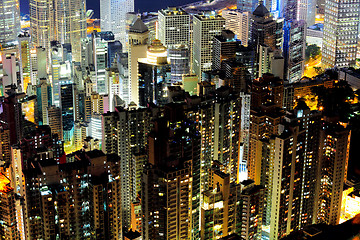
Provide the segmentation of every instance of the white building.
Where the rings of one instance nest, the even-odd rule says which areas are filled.
[[[124,48],[127,44],[126,20],[128,12],[134,12],[134,0],[100,0],[100,20],[101,18],[100,26],[102,31],[111,31],[115,35],[115,39],[121,42]]]
[[[348,67],[354,67],[356,62],[357,42],[359,19],[359,12],[360,2],[359,0],[349,1],[342,1],[328,0],[325,4],[324,29],[323,34],[323,38],[322,61],[323,67],[328,68],[339,67],[337,68]]]
[[[170,8],[159,10],[158,20],[159,26],[158,34],[159,40],[169,49],[170,49],[177,45],[181,44],[189,46],[190,42],[190,15],[186,13],[183,9],[177,8],[172,8],[168,7]]]
[[[229,10],[224,10],[222,13],[223,19],[224,17],[226,21],[225,24],[226,29],[228,29],[232,31],[237,35],[237,39],[241,40],[241,44],[245,46],[249,45],[248,44],[249,34],[249,12],[242,12],[236,9],[227,9]]]
[[[212,64],[213,39],[215,35],[216,36],[221,35],[221,31],[225,28],[225,19],[219,15],[207,14],[200,15],[195,15],[193,18],[193,69],[200,79],[203,71],[211,70]]]
[[[0,44],[2,44],[16,40],[18,33],[19,35],[20,29],[20,12],[19,1],[17,0],[9,0],[7,1],[0,1]]]

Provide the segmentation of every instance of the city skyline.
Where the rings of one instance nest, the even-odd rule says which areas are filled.
[[[0,95],[0,238],[15,240],[53,239],[146,240],[205,240],[216,239],[265,240],[353,238],[360,232],[360,167],[358,146],[360,142],[360,53],[358,0],[322,1],[281,1],[205,0],[186,4],[182,2],[150,2],[154,10],[138,10],[147,5],[135,0],[100,0],[98,21],[94,19],[93,4],[84,0],[30,0],[28,5],[14,0],[0,3]],[[29,22],[23,22],[18,8],[29,8]]]

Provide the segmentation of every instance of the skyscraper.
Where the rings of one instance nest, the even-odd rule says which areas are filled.
[[[196,128],[196,124],[190,120],[186,119],[180,106],[175,104],[168,105],[164,117],[154,120],[154,126],[152,130],[149,134],[149,163],[144,170],[143,179],[144,181],[141,194],[142,211],[143,211],[142,227],[143,239],[198,239],[200,215],[199,214],[200,203],[199,198],[200,142],[200,136]]]
[[[80,40],[86,36],[86,2],[83,0],[78,0],[74,1],[68,0],[63,1],[59,0],[54,1],[44,0],[30,0],[30,32],[34,46],[40,46],[46,49],[47,53],[47,57],[49,57],[50,46],[50,42],[56,40],[62,44],[66,43],[70,43],[74,53],[73,57],[75,61],[80,61],[81,53],[81,42]]]
[[[101,21],[100,26],[102,31],[111,31],[115,35],[115,39],[120,41],[122,45],[124,50],[126,50],[127,43],[126,20],[128,12],[134,12],[134,0],[100,0],[100,17]]]
[[[238,10],[228,9],[230,10],[225,10],[222,12],[222,16],[226,19],[225,25],[226,29],[228,29],[232,31],[237,35],[237,39],[239,39],[240,40],[242,45],[247,46],[248,44],[249,36],[249,32],[250,22],[249,24],[250,19],[250,15],[253,10],[250,12],[246,12]]]
[[[0,222],[1,220],[0,229],[0,235],[5,239],[14,240],[19,239],[19,233],[17,227],[16,217],[15,200],[15,196],[14,189],[10,185],[10,180],[2,173],[0,173],[0,207],[1,211],[0,212]]]
[[[336,1],[330,0],[326,2],[325,6],[323,46],[322,53],[322,64],[324,68],[330,68],[337,67],[341,68],[346,67],[354,67],[356,59],[359,18],[359,12],[360,2],[359,0],[353,1]]]
[[[136,108],[124,109],[118,106],[114,112],[108,112],[102,116],[102,126],[103,132],[102,147],[104,152],[108,154],[117,154],[122,159],[120,166],[122,173],[121,183],[122,203],[122,213],[123,225],[130,228],[131,221],[130,217],[131,203],[136,200],[137,193],[136,190],[136,172],[143,167],[142,166],[133,161],[133,157],[145,150],[147,143],[147,135],[150,129],[149,123],[150,119],[149,112],[145,109],[134,109]]]
[[[20,8],[19,1],[17,0],[11,0],[9,1],[1,1],[0,4],[0,45],[1,43],[4,48],[7,42],[8,43],[16,40],[17,37],[20,32]]]
[[[347,128],[338,124],[329,122],[323,122],[323,128],[320,132],[320,150],[319,169],[317,175],[318,176],[317,183],[319,184],[318,191],[318,199],[315,200],[318,205],[317,208],[317,221],[328,224],[337,224],[340,218],[342,194],[345,180],[347,179],[347,172],[351,131]]]
[[[279,19],[275,19],[270,13],[268,9],[262,4],[260,4],[253,13],[251,19],[252,23],[251,24],[251,30],[250,43],[254,46],[258,46],[259,44],[263,44],[269,47],[273,50],[281,48],[282,40],[282,33],[283,21]]]
[[[225,19],[218,15],[213,15],[210,13],[205,14],[197,15],[193,16],[193,69],[195,73],[201,80],[201,75],[203,71],[211,70],[212,66],[212,56],[213,40],[214,36],[221,35],[221,31],[225,28]]]
[[[284,64],[284,79],[286,79],[291,83],[295,81],[299,81],[302,77],[305,69],[305,51],[306,45],[305,47],[306,41],[306,22],[303,20],[298,21],[296,20],[290,20],[285,22],[284,31],[284,42],[283,46]]]
[[[190,15],[186,13],[183,9],[177,8],[170,8],[159,10],[158,20],[159,24],[158,35],[159,33],[159,40],[169,49],[173,48],[176,45],[183,44],[189,47],[190,43]]]
[[[167,60],[167,50],[159,40],[153,40],[152,44],[148,47],[147,56],[146,58],[140,58],[138,61],[138,81],[139,101],[139,106],[147,106],[147,104],[154,103],[158,105],[164,105],[167,101],[166,88],[170,83],[169,72],[170,74],[170,65]]]
[[[129,74],[130,80],[129,78],[130,87],[129,85],[130,97],[131,101],[138,105],[139,104],[138,79],[138,59],[146,57],[147,46],[149,38],[149,31],[148,29],[140,18],[137,18],[130,27],[129,34],[129,41],[128,64]]]

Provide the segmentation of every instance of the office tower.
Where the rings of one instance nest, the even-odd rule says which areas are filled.
[[[33,0],[29,2],[30,16],[30,29],[31,29],[30,33],[32,37],[32,41],[33,45],[38,47],[49,48],[50,41],[54,39],[54,35],[53,30],[55,27],[55,22],[52,22],[50,18],[52,15],[51,11],[52,7],[50,7],[50,1],[44,0]]]
[[[66,85],[61,85],[60,90],[60,94],[61,104],[60,102],[61,110],[61,115],[63,130],[63,140],[68,144],[72,141],[74,126],[75,117],[75,113],[74,109],[75,109],[74,103],[75,85],[71,84],[64,84]]]
[[[111,68],[112,66],[116,66],[117,56],[119,56],[122,52],[122,45],[120,41],[115,40],[115,41],[108,42],[108,55],[107,64],[107,68]]]
[[[212,69],[212,62],[213,38],[216,36],[221,35],[221,31],[225,29],[225,20],[222,16],[207,14],[203,14],[201,15],[195,15],[193,18],[193,69],[200,79],[203,71],[207,71]]]
[[[10,180],[2,173],[0,173],[0,203],[1,201],[0,210],[1,208],[0,214],[0,218],[1,222],[0,227],[0,235],[5,239],[14,240],[19,238],[19,233],[17,228],[16,215],[15,198],[14,189],[10,185]]]
[[[342,126],[337,123],[333,123],[329,121],[323,122],[323,127],[320,131],[320,139],[319,170],[317,174],[318,177],[317,182],[319,184],[318,191],[317,221],[320,222],[330,224],[338,224],[340,218],[342,194],[344,183],[347,177],[347,172],[349,153],[350,136],[351,132],[347,127]]]
[[[32,39],[34,46],[46,48],[47,58],[49,58],[50,42],[55,40],[60,42],[61,44],[70,43],[72,47],[75,61],[80,61],[81,46],[81,42],[80,40],[86,36],[86,4],[84,0],[70,1],[57,1],[53,2],[46,0],[30,0],[30,26]]]
[[[21,74],[22,74],[21,79],[22,77],[22,88],[23,92],[26,92],[28,84],[36,84],[34,81],[32,71],[32,63],[30,54],[31,46],[31,38],[28,32],[25,32],[18,35],[20,36],[18,36],[20,51],[19,49],[20,55],[20,60],[21,58],[20,65],[20,69],[22,69]]]
[[[282,33],[283,23],[283,19],[275,19],[270,14],[269,10],[262,4],[260,4],[253,13],[251,17],[251,26],[250,43],[255,47],[259,45],[265,45],[271,48],[271,50],[280,49],[282,44],[282,39],[283,31]]]
[[[234,233],[239,234],[241,233],[242,223],[243,214],[241,202],[241,188],[240,184],[231,183],[229,174],[226,174],[217,169],[211,169],[210,174],[210,189],[202,193],[203,197],[203,202],[201,210],[201,239],[217,239],[222,236],[226,236]]]
[[[169,7],[167,9],[163,9],[158,11],[158,38],[168,49],[172,49],[177,45],[185,45],[189,47],[190,41],[190,15],[186,13],[183,9],[179,8]]]
[[[107,94],[107,92],[108,88],[105,74],[106,75],[107,57],[108,51],[107,32],[104,32],[100,33],[93,33],[92,36],[93,48],[94,66],[95,76],[92,82],[93,82],[94,86],[94,91],[100,94]],[[111,33],[111,40],[113,35]]]
[[[200,136],[193,121],[186,119],[180,106],[176,104],[165,106],[165,116],[154,120],[153,130],[149,134],[149,151],[148,149],[149,162],[148,166],[144,169],[143,180],[144,181],[141,194],[141,200],[143,217],[142,222],[142,235],[143,239],[199,239],[200,203]]]
[[[167,50],[165,46],[158,40],[153,40],[152,44],[148,47],[147,54],[146,58],[138,58],[138,85],[139,105],[144,107],[148,104],[153,103],[158,105],[162,105],[167,102],[167,98],[165,94],[166,87],[170,85],[170,80],[168,76],[170,72],[170,65],[167,60]]]
[[[250,18],[250,14],[256,9],[254,8],[253,10],[249,11],[242,11],[238,9],[232,10],[234,9],[224,10],[222,13],[223,18],[226,20],[225,24],[225,28],[234,32],[236,36],[237,39],[241,41],[242,46],[247,46],[248,44],[249,36]]]
[[[52,104],[60,108],[60,91],[61,85],[66,84],[72,83],[72,71],[71,62],[65,60],[65,49],[63,45],[56,41],[52,41],[50,45],[51,45],[50,53],[51,55],[50,61],[51,67],[51,72],[52,94]],[[43,78],[48,78],[45,73]],[[38,74],[38,78],[41,79],[40,74]],[[40,80],[37,81],[40,82]]]
[[[237,9],[242,12],[247,12],[252,13],[262,1],[254,0],[249,1],[241,0],[237,0]]]
[[[4,73],[2,79],[3,90],[7,86],[14,84],[17,86],[18,86],[17,75],[18,68],[17,67],[17,62],[16,57],[14,53],[9,53],[11,54],[5,54],[1,56],[2,58],[2,68]]]
[[[128,53],[121,53],[117,58],[117,66],[118,67],[107,70],[107,73],[111,73],[112,74],[108,76],[112,78],[112,81],[110,78],[108,82],[109,87],[109,91],[110,99],[109,98],[110,105],[110,109],[114,110],[113,109],[113,106],[114,96],[119,96],[125,103],[129,104],[131,103],[130,88],[130,80],[129,65]]]
[[[37,97],[37,106],[38,112],[37,110],[39,126],[40,125],[49,125],[48,118],[48,107],[51,106],[52,100],[51,90],[51,86],[47,81],[47,79],[40,79],[40,83],[37,87],[37,93],[36,91]]]
[[[257,73],[257,77],[262,77],[265,73],[270,73],[277,77],[283,78],[284,76],[284,71],[287,69],[284,69],[284,58],[282,55],[281,50],[276,49],[275,51],[271,50],[271,48],[265,45],[259,45],[258,47],[257,68],[258,66]]]
[[[48,51],[49,50],[43,47],[36,47],[35,51],[34,52],[34,56],[32,57],[33,61],[32,67],[35,69],[32,71],[36,72],[36,79],[34,82],[34,83],[38,83],[39,80],[37,79],[43,78],[47,78],[47,70],[48,62],[47,64],[48,55],[47,57]],[[50,42],[49,45],[50,47]]]
[[[181,82],[182,79],[184,75],[186,75],[190,73],[190,50],[187,46],[183,45],[179,45],[167,50],[169,51],[168,52],[169,59],[171,66],[171,82],[174,83]]]
[[[213,39],[212,60],[212,69],[216,70],[220,70],[222,67],[222,61],[229,59],[235,58],[237,42],[236,43],[235,35],[232,31],[228,30],[222,30],[220,35],[214,37]]]
[[[120,41],[123,46],[123,48],[126,52],[127,40],[128,36],[126,30],[126,17],[128,12],[134,12],[134,0],[121,0],[117,1],[103,0],[101,2],[100,13],[100,17],[101,21],[100,26],[102,31],[111,31],[115,35],[115,39]]]
[[[146,57],[147,46],[149,37],[149,31],[141,19],[137,18],[130,27],[129,33],[129,37],[128,66],[129,74],[130,80],[129,78],[130,88],[129,86],[130,92],[130,98],[135,104],[139,105],[139,94],[138,87],[139,89],[138,76],[138,59]]]
[[[306,30],[306,22],[302,20],[298,21],[295,20],[285,21],[284,32],[284,42],[283,46],[284,64],[285,73],[284,71],[284,79],[286,79],[291,83],[297,81],[301,79],[303,75],[305,66]]]
[[[55,1],[55,12],[54,16],[56,32],[56,38],[51,40],[56,40],[63,44],[69,43],[71,45],[73,60],[79,63],[81,55],[81,39],[86,37],[86,30],[87,26],[86,19],[86,0],[77,0],[75,1],[71,0],[66,1]]]
[[[1,13],[0,14],[1,15],[0,22],[0,45],[1,43],[3,48],[4,47],[8,44],[17,40],[17,37],[20,32],[20,8],[19,1],[17,0],[13,0],[9,1],[2,1],[0,4]]]
[[[137,170],[136,167],[142,167],[133,162],[133,154],[137,154],[144,150],[147,144],[147,139],[146,137],[149,131],[149,125],[150,117],[148,111],[145,109],[124,109],[120,107],[116,107],[114,112],[110,112],[103,114],[102,127],[103,130],[102,149],[106,154],[117,154],[122,160],[120,164],[120,167],[122,171],[121,185],[122,199],[122,217],[124,226],[130,227],[131,219],[131,203],[136,200],[137,195],[136,188],[136,174]]]
[[[31,162],[29,170],[25,172],[25,182],[29,187],[26,188],[26,220],[27,238],[34,239],[49,237],[54,238],[58,237],[62,239],[75,238],[118,239],[122,239],[121,206],[119,158],[113,155],[104,155],[100,150],[85,152],[80,151],[66,156],[66,161],[58,165],[49,152],[39,155]],[[34,164],[36,160],[39,164]]]
[[[264,204],[265,188],[260,185],[255,185],[253,180],[246,180],[241,182],[241,190],[242,212],[242,221],[241,236],[245,239],[253,240],[261,238],[262,228],[262,220],[264,208]]]
[[[322,65],[325,68],[331,68],[336,67],[340,68],[347,67],[355,67],[357,47],[357,39],[359,20],[359,11],[356,10],[360,7],[360,1],[350,2],[346,2],[342,1],[338,2],[330,1],[325,5],[324,28],[323,32]]]

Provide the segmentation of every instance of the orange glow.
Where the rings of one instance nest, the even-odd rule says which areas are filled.
[[[4,193],[7,193],[13,190],[13,188],[8,185],[10,185],[10,181],[4,174],[0,173],[0,191]]]
[[[321,54],[314,59],[310,58],[310,60],[306,63],[305,68],[305,70],[303,76],[309,77],[310,78],[314,77],[318,75],[315,68],[317,67],[321,67]]]
[[[229,9],[237,9],[237,5],[231,5],[231,6],[224,8],[220,10],[219,10],[218,14],[221,15],[222,15],[222,11]]]

